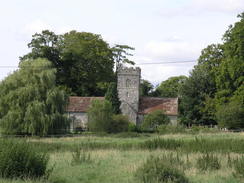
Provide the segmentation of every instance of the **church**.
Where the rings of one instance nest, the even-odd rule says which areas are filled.
[[[171,124],[175,125],[177,124],[178,108],[178,98],[171,98],[149,97],[140,97],[140,89],[141,69],[138,67],[135,68],[131,67],[122,67],[118,69],[117,76],[117,84],[118,96],[121,103],[120,107],[122,114],[128,116],[129,120],[137,125],[141,124],[145,115],[156,110],[162,110],[170,118]],[[71,126],[71,130],[78,129],[82,129],[86,128],[87,120],[88,122],[88,117],[87,112],[92,100],[105,100],[105,97],[85,97],[71,96],[69,98],[69,102],[67,107],[67,111],[68,115],[72,120]]]

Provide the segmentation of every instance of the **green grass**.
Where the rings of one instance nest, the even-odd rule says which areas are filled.
[[[48,151],[50,155],[49,167],[54,167],[53,171],[48,180],[12,180],[0,179],[0,182],[13,183],[101,183],[139,183],[135,176],[136,170],[152,155],[162,157],[166,155],[172,155],[180,158],[181,166],[189,180],[193,183],[240,183],[244,181],[233,176],[234,168],[228,166],[228,157],[234,160],[243,155],[244,151],[244,146],[242,141],[244,141],[244,133],[222,133],[214,134],[200,134],[196,135],[186,134],[164,135],[159,136],[154,134],[148,135],[141,135],[138,137],[133,137],[125,138],[124,135],[100,136],[88,135],[77,137],[55,138],[27,138],[26,140],[39,147],[41,151]],[[201,172],[197,167],[197,160],[204,155],[205,151],[203,151],[204,146],[206,151],[211,151],[219,160],[221,164],[220,169],[216,170]],[[89,154],[89,161],[82,161],[79,163],[72,163],[74,151],[77,146],[83,151]],[[162,147],[150,148],[144,143],[153,143],[155,139],[159,139]],[[174,143],[177,145],[169,145]]]

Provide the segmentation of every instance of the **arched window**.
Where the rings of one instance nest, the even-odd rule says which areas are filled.
[[[130,79],[127,79],[126,82],[126,87],[130,87],[131,83]]]

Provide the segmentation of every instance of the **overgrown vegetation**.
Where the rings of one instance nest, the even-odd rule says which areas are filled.
[[[29,178],[34,179],[38,178],[43,177],[43,176],[48,177],[50,173],[50,168],[48,171],[48,162],[49,158],[48,154],[43,152],[39,152],[37,148],[32,144],[32,145],[26,142],[17,141],[8,139],[0,139],[0,177],[3,178],[19,178],[24,179]]]
[[[213,154],[205,153],[197,159],[197,165],[196,165],[199,170],[201,171],[205,171],[210,170],[208,171],[217,170],[221,168],[221,166],[220,161],[217,156],[216,156]]]
[[[48,134],[66,133],[69,126],[69,121],[65,114],[65,109],[67,102],[67,97],[64,91],[56,86],[56,76],[55,78],[56,71],[48,60],[44,59],[38,59],[34,60],[25,60],[21,62],[19,70],[10,75],[4,80],[0,82],[0,126],[3,133],[13,135],[35,135],[44,136]]]
[[[136,176],[141,182],[146,183],[159,183],[163,182],[178,183],[187,183],[189,182],[187,178],[185,177],[184,173],[179,170],[175,164],[172,164],[171,159],[170,159],[166,157],[162,158],[150,156],[147,160],[136,172]]]
[[[90,131],[97,132],[116,133],[126,131],[128,131],[129,125],[129,121],[127,117],[119,114],[114,116],[113,111],[113,107],[111,103],[109,101],[105,100],[93,100],[88,112],[88,128]]]
[[[154,131],[156,131],[160,125],[166,125],[170,123],[170,120],[168,116],[161,111],[159,110],[155,110],[157,111],[154,111],[146,115],[145,116],[143,122],[141,126],[143,130]]]

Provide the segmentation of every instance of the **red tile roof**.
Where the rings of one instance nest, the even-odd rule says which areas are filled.
[[[139,110],[139,114],[146,114],[152,112],[156,110],[163,110],[168,115],[178,115],[178,98],[168,98],[148,97],[142,97],[141,99],[140,97]],[[104,100],[104,97],[82,97],[72,96],[70,97],[69,98],[69,103],[67,107],[67,112],[87,112],[92,100],[96,100],[94,99],[100,100]]]
[[[70,97],[69,98],[69,103],[67,107],[67,112],[87,112],[92,100],[98,99],[96,100],[104,100],[104,97],[82,97],[72,96]]]
[[[139,114],[146,114],[152,112],[156,110],[161,110],[165,111],[165,114],[170,115],[178,115],[178,98],[167,98],[149,97],[143,97],[141,98],[140,99],[139,110]]]

